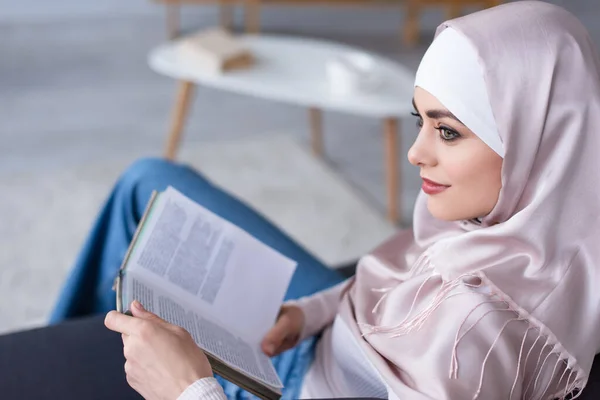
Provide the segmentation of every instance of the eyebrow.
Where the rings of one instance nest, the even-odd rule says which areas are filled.
[[[427,110],[425,113],[427,117],[434,119],[449,118],[453,119],[459,123],[463,125],[464,125],[454,114],[447,110],[437,109],[433,109],[431,110]],[[412,100],[412,104],[415,110],[418,112],[418,109],[415,102],[414,97]]]

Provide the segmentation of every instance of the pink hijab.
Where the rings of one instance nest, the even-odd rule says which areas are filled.
[[[449,26],[464,35],[477,50],[492,109],[505,151],[502,175],[503,187],[494,210],[479,223],[471,221],[447,222],[435,219],[427,210],[424,193],[419,195],[414,214],[414,230],[401,233],[361,260],[354,283],[342,299],[340,314],[357,336],[363,336],[362,347],[392,392],[401,399],[492,399],[564,397],[574,389],[585,387],[594,356],[600,347],[600,57],[583,25],[572,15],[555,5],[533,1],[518,1],[473,14],[441,24],[435,36]]]

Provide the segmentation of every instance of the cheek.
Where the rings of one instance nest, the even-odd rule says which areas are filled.
[[[461,220],[479,217],[489,214],[496,204],[501,186],[501,158],[494,153],[490,153],[489,148],[464,146],[460,147],[450,147],[440,150],[440,165],[447,182],[453,186],[442,195],[430,197],[428,203],[430,210],[434,216],[447,220]]]
[[[465,204],[469,204],[480,212],[489,212],[496,203],[501,186],[501,162],[498,164],[498,157],[494,154],[486,154],[479,157],[473,157],[455,158],[456,161],[448,164],[447,169],[448,178],[456,190],[457,194],[461,196]]]
[[[454,148],[452,147],[444,149],[440,152],[440,166],[442,166],[448,180],[453,187],[464,186],[473,183],[474,180],[478,180],[481,174],[482,160],[478,157],[472,157],[476,153],[467,147],[463,148],[461,146]]]

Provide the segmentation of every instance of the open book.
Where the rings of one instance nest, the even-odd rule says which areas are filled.
[[[197,204],[169,186],[164,192],[153,194],[124,260],[115,284],[118,311],[127,312],[132,301],[137,299],[147,309],[169,322],[181,326],[191,334],[198,346],[204,350],[215,373],[262,399],[280,399],[282,384],[268,356],[259,348],[263,337],[274,324],[286,291],[296,266],[294,262],[254,238],[246,232]]]

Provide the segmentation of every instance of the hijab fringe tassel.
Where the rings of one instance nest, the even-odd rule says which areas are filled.
[[[553,345],[549,341],[549,337],[540,333],[539,329],[506,302],[501,296],[490,292],[488,301],[483,301],[472,308],[461,323],[456,333],[450,361],[449,379],[459,379],[459,362],[457,354],[458,347],[463,338],[470,332],[487,316],[493,313],[512,313],[514,317],[505,322],[494,339],[482,362],[478,385],[472,400],[478,399],[482,389],[487,361],[506,328],[512,323],[525,323],[529,325],[523,336],[517,361],[515,378],[508,399],[512,399],[519,381],[525,379],[523,375],[535,347],[543,341],[531,376],[527,377],[528,381],[521,383],[525,388],[521,395],[521,399],[575,399],[581,395],[581,390],[587,382],[582,378],[577,379],[577,371],[568,363],[568,359]],[[424,287],[434,274],[428,256],[424,253],[416,260],[411,272],[412,277],[429,271],[429,275],[418,288],[408,313],[403,320],[392,326],[378,326],[360,323],[364,337],[373,334],[388,334],[392,337],[400,337],[419,330],[433,313],[447,300],[453,297],[468,294],[475,294],[481,296],[482,292],[477,292],[470,289],[479,287],[483,283],[475,284],[466,282],[466,278],[478,276],[469,273],[450,281],[444,281],[431,302],[421,311],[414,313],[414,309]],[[543,371],[548,372],[543,367],[552,366],[551,358],[555,360],[551,376],[555,377],[558,369],[563,371],[557,382],[553,377],[542,389]],[[499,307],[485,312],[467,327],[467,322],[474,312],[485,303]],[[383,294],[372,310],[375,314],[393,287],[372,290]],[[527,337],[531,331],[537,331],[537,336],[525,354]],[[551,387],[555,390],[553,396],[545,396]],[[456,291],[462,287],[468,289]],[[548,349],[546,356],[542,354]]]

